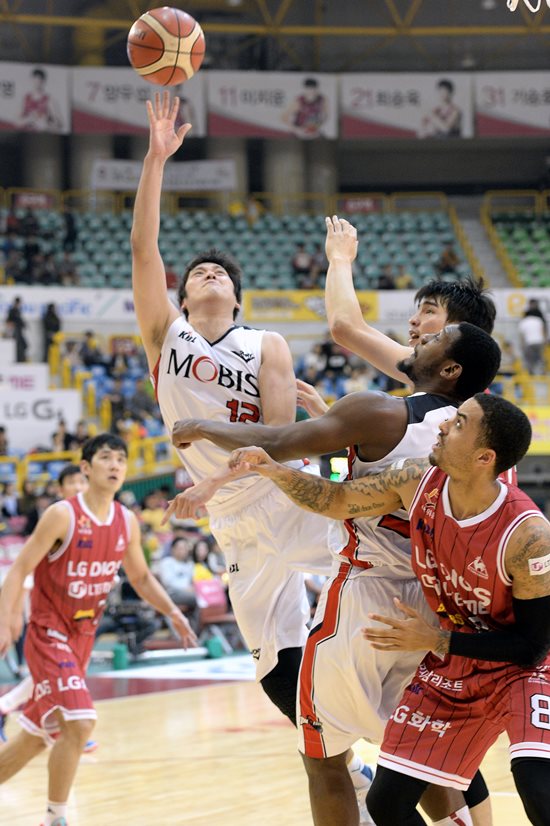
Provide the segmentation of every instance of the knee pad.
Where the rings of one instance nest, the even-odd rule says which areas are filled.
[[[478,769],[468,789],[463,794],[466,803],[469,809],[470,809],[481,803],[489,797],[489,791],[481,773]]]
[[[290,721],[296,726],[296,702],[299,672],[302,655],[302,648],[289,648],[278,651],[278,661],[276,666],[260,681],[263,689],[269,698]]]

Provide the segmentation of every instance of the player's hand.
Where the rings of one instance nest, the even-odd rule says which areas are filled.
[[[180,103],[177,95],[172,101],[169,91],[155,92],[154,102],[146,101],[146,105],[150,129],[149,154],[165,160],[175,153],[181,146],[186,135],[192,127],[189,123],[183,124],[176,132],[175,125]]]
[[[392,651],[396,650],[413,651],[417,650],[422,651],[435,650],[440,642],[440,630],[431,625],[413,608],[394,598],[395,605],[407,617],[402,620],[390,617],[369,613],[369,619],[388,626],[388,628],[370,627],[362,629],[363,637],[370,642],[373,648],[384,651]]]
[[[230,469],[237,471],[245,471],[249,470],[264,475],[268,475],[280,465],[270,457],[264,449],[258,447],[252,446],[251,447],[239,448],[231,453],[228,462]]]
[[[342,260],[351,263],[355,260],[357,253],[358,245],[356,228],[348,221],[344,219],[340,219],[335,214],[334,216],[325,218],[327,233],[325,245],[325,250],[329,262],[336,260]]]
[[[195,419],[184,419],[176,422],[173,427],[171,439],[174,446],[179,449],[186,449],[192,442],[202,438],[199,434],[198,430],[199,420]]]
[[[301,407],[305,409],[312,418],[316,418],[324,414],[329,408],[316,389],[312,385],[298,379],[296,380],[297,396],[297,404]]]
[[[180,637],[182,641],[182,645],[186,649],[190,647],[196,647],[197,643],[197,639],[196,635],[185,616],[181,612],[177,607],[169,615],[173,628]]]
[[[176,495],[174,499],[170,500],[160,524],[164,526],[173,515],[178,519],[194,518],[195,519],[200,518],[205,515],[204,511],[206,503],[216,491],[216,486],[211,484],[209,480],[203,480],[202,482],[191,486],[184,491]]]

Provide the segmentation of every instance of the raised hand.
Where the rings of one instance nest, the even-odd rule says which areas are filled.
[[[325,247],[327,257],[330,262],[334,260],[344,260],[351,263],[356,259],[358,245],[356,228],[346,219],[340,219],[335,214],[334,216],[325,218],[327,233]]]
[[[329,407],[315,388],[310,384],[299,379],[296,380],[297,396],[297,404],[306,410],[310,417],[316,418],[328,411]]]
[[[169,91],[155,93],[154,102],[147,101],[146,105],[150,128],[149,154],[162,159],[166,160],[180,148],[186,135],[192,127],[189,123],[183,124],[176,132],[175,125],[179,109],[180,101],[176,95],[172,101]]]

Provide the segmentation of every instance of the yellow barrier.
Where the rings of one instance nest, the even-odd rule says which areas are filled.
[[[29,454],[19,460],[17,468],[17,487],[20,492],[22,489],[23,483],[28,476],[28,467],[30,463],[35,463],[60,461],[64,461],[68,463],[79,461],[80,451],[59,451],[61,452],[43,453]],[[44,481],[50,479],[48,475],[44,473]]]

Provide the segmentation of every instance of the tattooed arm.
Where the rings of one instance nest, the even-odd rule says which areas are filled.
[[[305,509],[336,519],[347,519],[351,517],[384,515],[402,507],[408,508],[414,496],[420,479],[429,465],[428,460],[408,460],[399,468],[390,468],[379,474],[343,483],[335,482],[291,469],[274,461],[263,449],[256,447],[238,449],[230,455],[229,464],[232,469],[254,470],[261,475],[269,477],[294,503]]]

